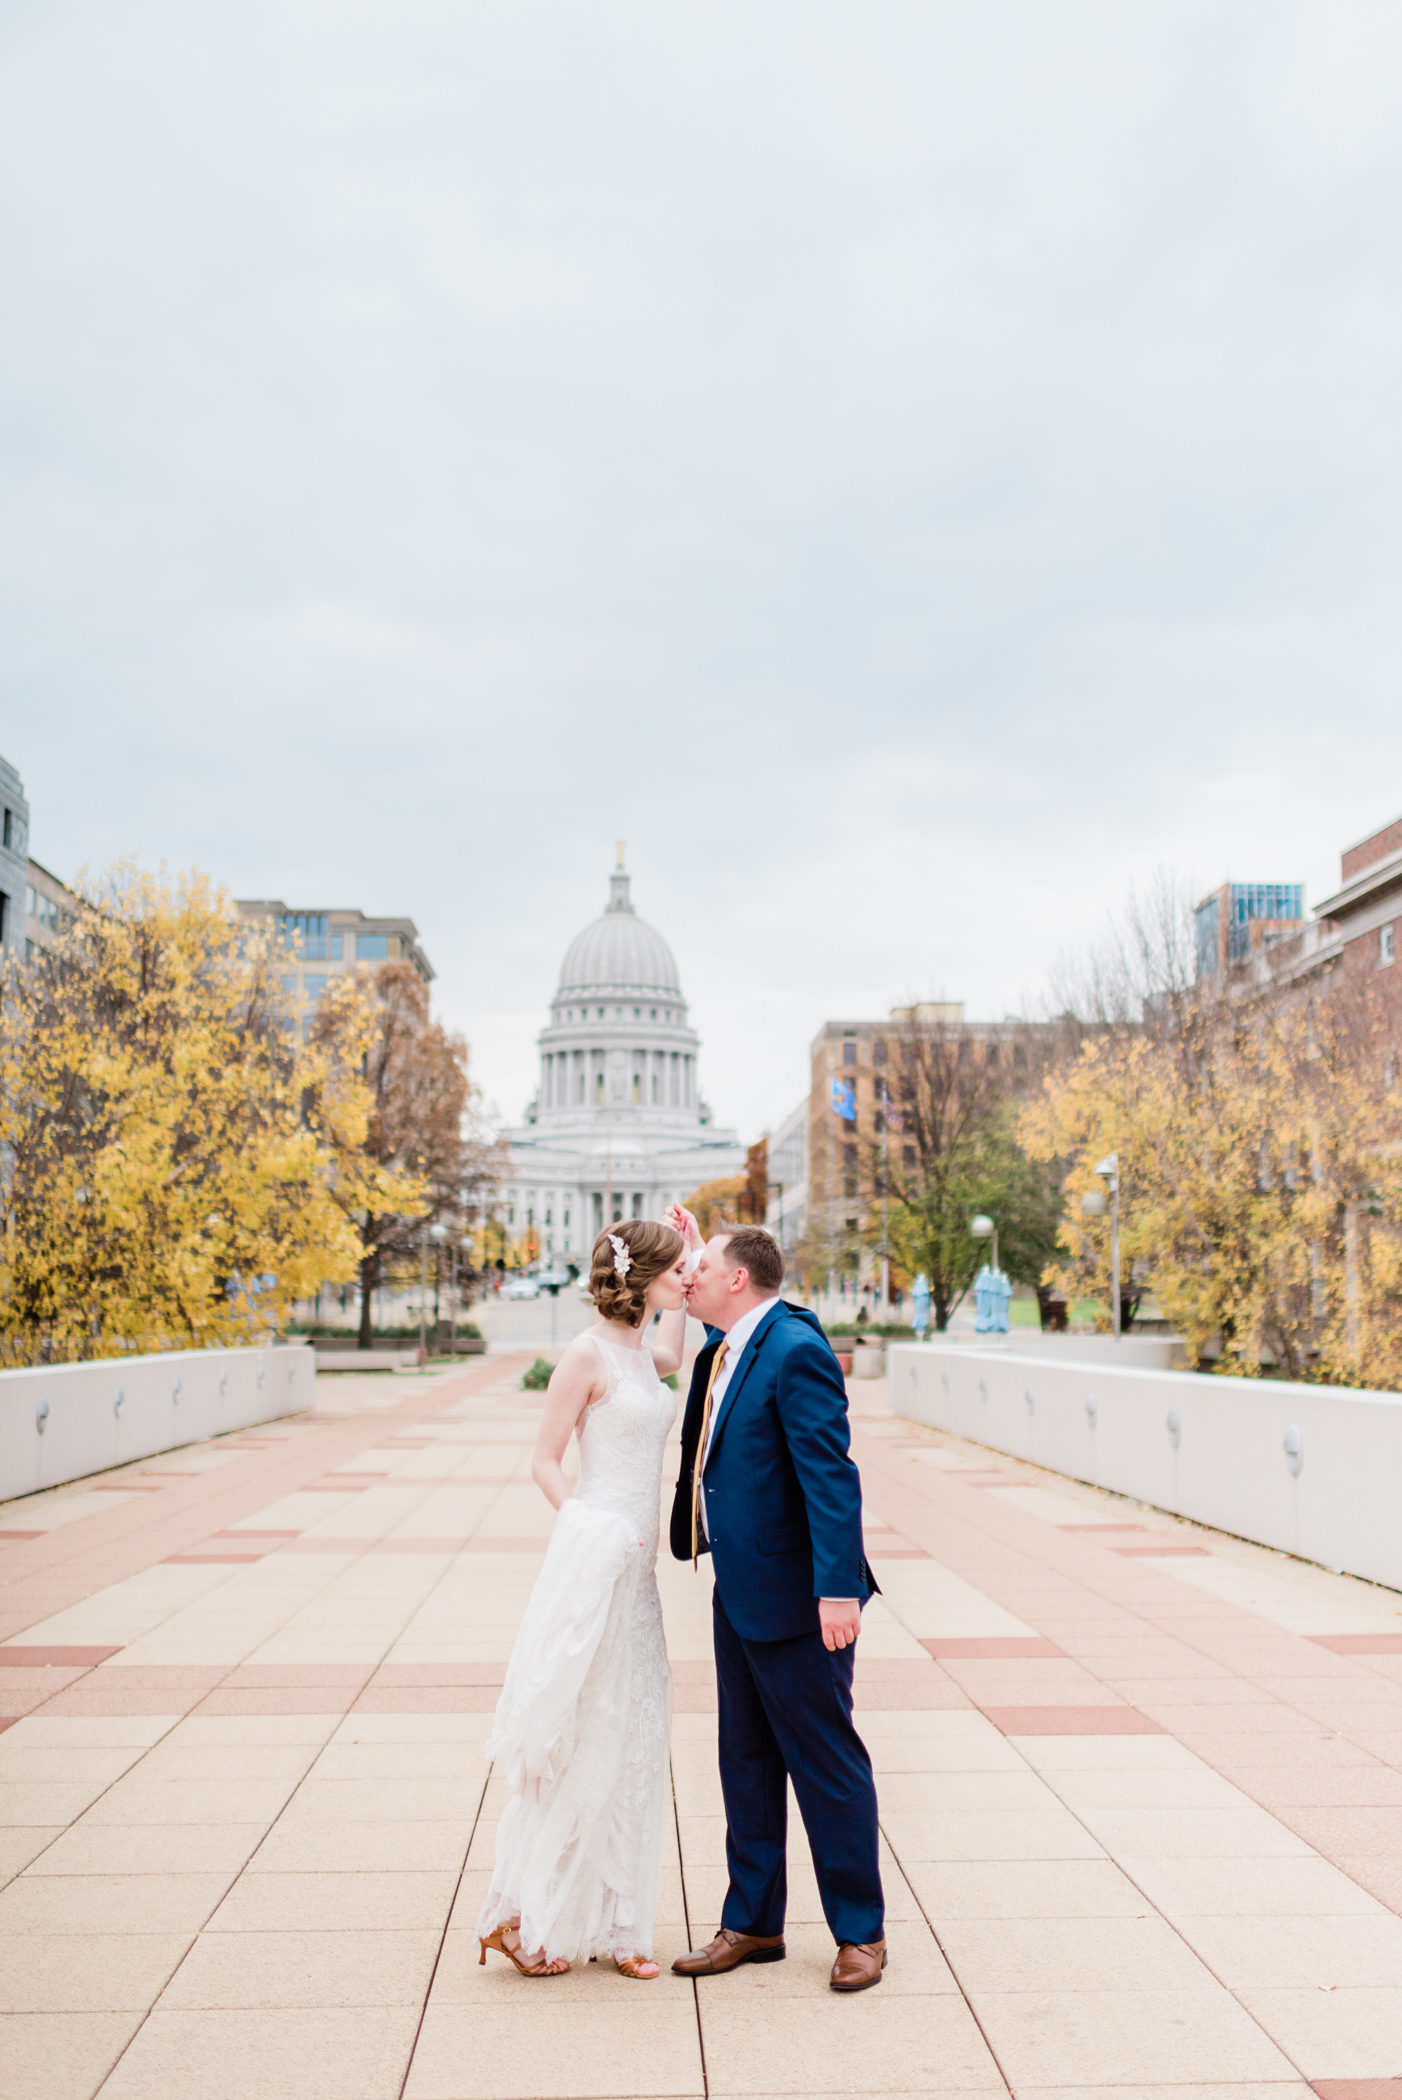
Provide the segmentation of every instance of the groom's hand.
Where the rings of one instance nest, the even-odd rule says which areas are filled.
[[[855,1644],[861,1629],[861,1608],[858,1600],[837,1600],[819,1599],[820,1626],[825,1647],[831,1651]]]

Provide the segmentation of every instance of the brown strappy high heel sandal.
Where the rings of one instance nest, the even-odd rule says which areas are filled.
[[[552,1961],[542,1953],[533,1963],[524,1959],[520,1950],[518,1927],[511,1925],[502,1925],[494,1929],[492,1933],[484,1937],[479,1936],[479,1965],[485,1965],[488,1948],[502,1953],[524,1977],[537,1977],[559,1975],[567,1972],[570,1965],[566,1960]],[[507,1930],[517,1934],[518,1945],[515,1949],[505,1944],[504,1935]]]
[[[616,1967],[621,1974],[637,1980],[653,1980],[660,1972],[660,1965],[650,1956],[638,1954],[626,1957],[614,1957]]]

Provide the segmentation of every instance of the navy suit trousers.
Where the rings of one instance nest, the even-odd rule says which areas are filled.
[[[719,1762],[726,1813],[729,1884],[721,1922],[732,1930],[764,1936],[783,1933],[786,1907],[787,1779],[791,1777],[812,1853],[824,1913],[837,1942],[871,1943],[883,1935],[884,1906],[879,1871],[877,1805],[871,1761],[852,1721],[853,1647],[829,1652],[818,1631],[774,1641],[746,1641],[735,1631],[715,1592],[713,1610],[719,1705]]]

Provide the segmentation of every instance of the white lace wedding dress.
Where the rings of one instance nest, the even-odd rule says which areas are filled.
[[[569,1960],[651,1953],[659,1884],[672,1692],[655,1571],[663,1449],[677,1407],[674,1393],[660,1382],[650,1354],[595,1336],[608,1375],[604,1397],[590,1408],[580,1435],[580,1471],[575,1495],[560,1509],[513,1651],[487,1751],[513,1791],[497,1830],[494,1872],[477,1928],[483,1936],[519,1914],[521,1947]]]

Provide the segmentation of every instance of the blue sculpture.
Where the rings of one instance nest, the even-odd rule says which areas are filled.
[[[1010,1324],[1008,1308],[1011,1292],[1011,1283],[1004,1273],[985,1264],[979,1271],[975,1281],[975,1331],[981,1333],[1008,1332]]]
[[[912,1325],[918,1338],[923,1339],[930,1323],[930,1291],[928,1282],[923,1272],[915,1278],[912,1288]]]

